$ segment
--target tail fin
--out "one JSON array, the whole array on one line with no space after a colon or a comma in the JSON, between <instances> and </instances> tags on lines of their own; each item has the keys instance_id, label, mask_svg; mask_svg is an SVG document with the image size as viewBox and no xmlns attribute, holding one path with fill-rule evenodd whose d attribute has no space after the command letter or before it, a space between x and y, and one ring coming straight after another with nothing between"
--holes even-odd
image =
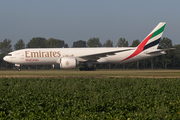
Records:
<instances>
[{"instance_id":1,"label":"tail fin","mask_svg":"<svg viewBox=\"0 0 180 120\"><path fill-rule=\"evenodd\" d=\"M160 22L149 34L139 45L137 48L142 50L143 51L149 48L156 49L157 49L157 48L159 44L159 42L163 33L166 23L167 22Z\"/></svg>"},{"instance_id":2,"label":"tail fin","mask_svg":"<svg viewBox=\"0 0 180 120\"><path fill-rule=\"evenodd\" d=\"M123 60L122 61L128 60L129 59L137 55L143 51L150 48L154 49L158 49L157 48L159 44L159 42L163 33L166 23L167 22L160 22L149 34L137 47L137 49L133 52L135 53L133 53L129 56Z\"/></svg>"}]
</instances>

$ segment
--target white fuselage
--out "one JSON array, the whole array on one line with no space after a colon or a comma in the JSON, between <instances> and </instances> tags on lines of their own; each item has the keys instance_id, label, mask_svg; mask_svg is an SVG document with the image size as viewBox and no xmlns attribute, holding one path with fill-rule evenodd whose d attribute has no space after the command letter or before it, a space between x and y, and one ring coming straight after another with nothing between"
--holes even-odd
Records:
<instances>
[{"instance_id":1,"label":"white fuselage","mask_svg":"<svg viewBox=\"0 0 180 120\"><path fill-rule=\"evenodd\" d=\"M122 52L118 52L113 55L108 55L105 57L101 57L96 61L92 62L92 64L111 63L125 63L139 60L160 55L162 55L162 53L157 54L153 55L146 54L147 51L144 51L137 55L127 60L123 60L133 53L136 49L133 47L117 48L113 47L111 48L41 48L23 49L11 52L6 56L3 59L8 62L16 64L27 65L37 65L54 64L58 64L59 62L58 60L61 58L65 57L69 57L78 58L82 56L86 56L95 54L99 54L111 51L129 49L133 49L131 50L130 50Z\"/></svg>"}]
</instances>

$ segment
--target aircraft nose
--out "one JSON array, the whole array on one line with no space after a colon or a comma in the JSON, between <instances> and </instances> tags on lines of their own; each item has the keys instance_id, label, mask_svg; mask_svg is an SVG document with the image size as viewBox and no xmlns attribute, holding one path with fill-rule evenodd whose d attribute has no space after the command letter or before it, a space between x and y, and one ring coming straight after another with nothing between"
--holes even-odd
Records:
<instances>
[{"instance_id":1,"label":"aircraft nose","mask_svg":"<svg viewBox=\"0 0 180 120\"><path fill-rule=\"evenodd\" d=\"M2 59L5 61L7 61L7 57L6 56Z\"/></svg>"}]
</instances>

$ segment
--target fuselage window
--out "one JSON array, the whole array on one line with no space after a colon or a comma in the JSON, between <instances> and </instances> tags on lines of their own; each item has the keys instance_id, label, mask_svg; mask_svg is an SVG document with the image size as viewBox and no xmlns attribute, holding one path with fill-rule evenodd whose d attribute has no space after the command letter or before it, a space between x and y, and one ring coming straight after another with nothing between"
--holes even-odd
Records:
<instances>
[{"instance_id":1,"label":"fuselage window","mask_svg":"<svg viewBox=\"0 0 180 120\"><path fill-rule=\"evenodd\" d=\"M7 56L12 56L12 54L8 54Z\"/></svg>"}]
</instances>

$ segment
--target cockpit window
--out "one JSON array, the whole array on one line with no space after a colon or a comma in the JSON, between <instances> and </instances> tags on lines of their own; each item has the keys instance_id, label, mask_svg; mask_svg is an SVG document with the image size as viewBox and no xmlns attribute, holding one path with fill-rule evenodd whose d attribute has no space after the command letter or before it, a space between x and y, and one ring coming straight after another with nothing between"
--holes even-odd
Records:
<instances>
[{"instance_id":1,"label":"cockpit window","mask_svg":"<svg viewBox=\"0 0 180 120\"><path fill-rule=\"evenodd\" d=\"M7 54L7 56L12 56L12 54Z\"/></svg>"}]
</instances>

